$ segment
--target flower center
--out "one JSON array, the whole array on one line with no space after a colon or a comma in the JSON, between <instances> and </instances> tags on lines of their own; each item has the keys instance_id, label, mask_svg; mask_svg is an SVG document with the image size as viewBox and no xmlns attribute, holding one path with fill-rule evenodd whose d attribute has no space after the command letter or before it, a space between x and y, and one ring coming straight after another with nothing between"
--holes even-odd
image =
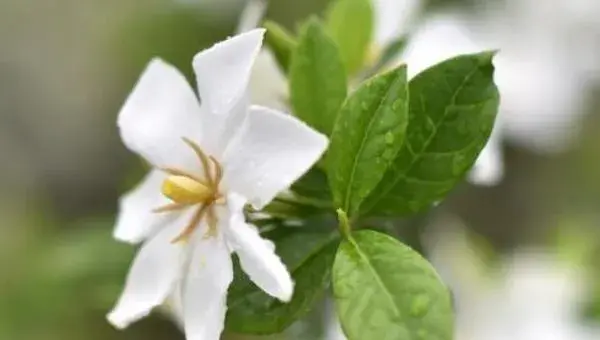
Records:
<instances>
[{"instance_id":1,"label":"flower center","mask_svg":"<svg viewBox=\"0 0 600 340\"><path fill-rule=\"evenodd\" d=\"M214 190L206 183L189 177L177 175L171 175L165 179L162 185L162 193L174 202L186 204L207 203L215 196Z\"/></svg>"},{"instance_id":2,"label":"flower center","mask_svg":"<svg viewBox=\"0 0 600 340\"><path fill-rule=\"evenodd\" d=\"M221 165L214 157L206 155L199 146L187 138L182 139L196 154L199 159L202 166L205 178L200 177L186 171L174 168L166 168L161 169L170 175L163 181L161 191L163 195L174 202L153 210L158 213L180 210L191 206L198 205L197 209L187 227L171 243L176 243L182 241L186 241L196 229L206 215L208 227L207 237L215 236L217 232L217 216L214 208L215 204L225 204L225 199L219 191L219 187L223 174Z\"/></svg>"}]
</instances>

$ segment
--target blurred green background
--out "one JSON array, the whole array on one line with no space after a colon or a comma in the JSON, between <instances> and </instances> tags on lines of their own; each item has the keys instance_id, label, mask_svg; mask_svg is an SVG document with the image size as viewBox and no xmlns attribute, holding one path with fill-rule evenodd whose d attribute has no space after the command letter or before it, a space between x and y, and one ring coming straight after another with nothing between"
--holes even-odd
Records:
<instances>
[{"instance_id":1,"label":"blurred green background","mask_svg":"<svg viewBox=\"0 0 600 340\"><path fill-rule=\"evenodd\" d=\"M177 327L159 312L133 325L126 332L116 331L103 318L116 300L135 249L111 239L118 197L141 177L145 170L140 160L128 152L120 142L115 122L119 108L148 60L158 55L191 75L190 60L196 52L233 33L244 4L244 0L108 0L102 1L80 0L34 1L0 0L0 339L14 340L129 339L182 339ZM556 257L561 265L576 268L585 274L586 293L576 306L581 322L593 323L600 318L600 118L597 108L600 100L596 94L596 102L588 103L584 126L573 148L560 154L542 155L511 145L505 147L506 176L501 184L493 187L476 187L465 183L455 190L447 201L435 212L414 220L421 226L399 231L402 238L418 247L423 225L433 225L434 232L458 220L465 229L470 248L461 248L451 256L467 251L484 265L484 272L494 271L507 256L533 245ZM326 0L271 0L267 14L269 18L293 28L297 21L313 13L321 14L328 4ZM317 339L322 322L320 310L289 331L285 338ZM476 8L479 1L464 1L457 8L466 11ZM448 1L431 1L426 12L448 5ZM443 245L453 238L433 238ZM585 90L600 95L596 86ZM460 262L460 269L470 268Z\"/></svg>"}]
</instances>

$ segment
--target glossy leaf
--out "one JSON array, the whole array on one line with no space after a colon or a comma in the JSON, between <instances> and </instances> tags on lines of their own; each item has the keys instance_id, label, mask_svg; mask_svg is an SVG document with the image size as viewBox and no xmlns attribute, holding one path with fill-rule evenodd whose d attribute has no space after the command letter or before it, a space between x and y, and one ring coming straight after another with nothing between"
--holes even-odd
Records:
<instances>
[{"instance_id":1,"label":"glossy leaf","mask_svg":"<svg viewBox=\"0 0 600 340\"><path fill-rule=\"evenodd\" d=\"M332 129L339 110L346 97L347 83L345 71L336 46L332 39L328 36L317 19L310 19L301 29L298 45L292 57L290 69L290 99L295 115L324 134L329 135Z\"/></svg>"},{"instance_id":2,"label":"glossy leaf","mask_svg":"<svg viewBox=\"0 0 600 340\"><path fill-rule=\"evenodd\" d=\"M405 142L393 163L378 186L365 201L362 207L362 214L390 214L394 215L415 213L442 199L464 176L474 163L490 136L496 116L499 100L498 92L493 80L494 68L492 64L493 51L477 54L460 56L447 60L424 71L409 82L410 103L409 122Z\"/></svg>"},{"instance_id":3,"label":"glossy leaf","mask_svg":"<svg viewBox=\"0 0 600 340\"><path fill-rule=\"evenodd\" d=\"M319 199L330 202L331 200L331 193L329 189L328 183L327 176L321 169L314 167L292 185L292 190L300 195L306 197Z\"/></svg>"},{"instance_id":4,"label":"glossy leaf","mask_svg":"<svg viewBox=\"0 0 600 340\"><path fill-rule=\"evenodd\" d=\"M313 304L323 293L330 281L331 269L336 250L339 242L337 236L330 233L316 232L290 231L290 227L282 227L264 235L275 242L277 252L291 272L295 284L293 299L287 304L269 296L254 285L237 265L234 280L229 290L228 297L228 309L226 321L227 329L242 333L265 334L279 333L310 310Z\"/></svg>"},{"instance_id":5,"label":"glossy leaf","mask_svg":"<svg viewBox=\"0 0 600 340\"><path fill-rule=\"evenodd\" d=\"M355 232L353 239L342 241L336 256L332 274L335 303L342 327L349 340L385 339L396 340L451 340L453 335L453 315L449 291L440 280L433 267L416 252L389 236L369 230Z\"/></svg>"},{"instance_id":6,"label":"glossy leaf","mask_svg":"<svg viewBox=\"0 0 600 340\"><path fill-rule=\"evenodd\" d=\"M272 21L266 21L263 26L267 29L265 36L265 43L271 50L280 68L286 73L288 72L292 54L297 44L297 42L293 35L283 27Z\"/></svg>"},{"instance_id":7,"label":"glossy leaf","mask_svg":"<svg viewBox=\"0 0 600 340\"><path fill-rule=\"evenodd\" d=\"M348 99L341 110L333 132L327 160L329 181L336 206L343 209L352 217L362 202L381 180L385 172L391 164L402 145L404 138L408 120L408 94L405 65L373 78L362 84Z\"/></svg>"},{"instance_id":8,"label":"glossy leaf","mask_svg":"<svg viewBox=\"0 0 600 340\"><path fill-rule=\"evenodd\" d=\"M327 20L329 31L339 47L342 59L349 75L353 75L363 66L370 46L374 30L374 13L372 0L335 0L329 10Z\"/></svg>"}]
</instances>

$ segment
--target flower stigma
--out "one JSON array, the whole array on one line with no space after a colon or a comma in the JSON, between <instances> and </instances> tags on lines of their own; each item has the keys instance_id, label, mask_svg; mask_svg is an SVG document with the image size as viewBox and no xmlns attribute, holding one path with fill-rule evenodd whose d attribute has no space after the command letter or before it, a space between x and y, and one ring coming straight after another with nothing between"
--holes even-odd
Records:
<instances>
[{"instance_id":1,"label":"flower stigma","mask_svg":"<svg viewBox=\"0 0 600 340\"><path fill-rule=\"evenodd\" d=\"M187 241L196 229L205 216L208 226L208 230L205 237L217 236L217 217L214 209L216 204L225 204L225 197L219 192L219 187L223 174L222 168L219 162L213 156L207 156L197 144L184 136L183 141L194 151L202 166L204 174L204 178L180 169L174 168L162 168L169 176L163 181L161 189L162 194L173 202L155 209L152 211L159 213L176 211L193 206L198 206L191 220L185 229L171 243L177 243L183 241Z\"/></svg>"}]
</instances>

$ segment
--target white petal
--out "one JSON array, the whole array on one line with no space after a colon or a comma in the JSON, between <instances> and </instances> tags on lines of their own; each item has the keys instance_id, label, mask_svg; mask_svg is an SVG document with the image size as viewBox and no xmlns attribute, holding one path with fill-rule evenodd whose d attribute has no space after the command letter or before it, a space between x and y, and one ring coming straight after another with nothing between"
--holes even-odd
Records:
<instances>
[{"instance_id":1,"label":"white petal","mask_svg":"<svg viewBox=\"0 0 600 340\"><path fill-rule=\"evenodd\" d=\"M183 288L182 295L184 326L187 340L218 340L223 329L226 310L226 297L228 288L233 279L233 270L230 252L225 243L222 234L216 237L204 238L203 233L196 233L192 257Z\"/></svg>"},{"instance_id":2,"label":"white petal","mask_svg":"<svg viewBox=\"0 0 600 340\"><path fill-rule=\"evenodd\" d=\"M287 269L275 252L275 248L272 242L264 239L260 236L258 230L255 226L245 223L244 219L243 210L244 200L235 195L229 195L228 200L229 216L229 225L222 225L228 242L239 256L241 267L254 283L268 294L288 303L291 298L293 293L293 281Z\"/></svg>"},{"instance_id":3,"label":"white petal","mask_svg":"<svg viewBox=\"0 0 600 340\"><path fill-rule=\"evenodd\" d=\"M242 126L247 115L249 99L247 95L243 95L236 105L227 113L223 114L218 114L206 113L206 121L209 122L203 132L203 137L202 146L206 152L216 157L217 159L222 160L224 151L225 151L233 138L238 132Z\"/></svg>"},{"instance_id":4,"label":"white petal","mask_svg":"<svg viewBox=\"0 0 600 340\"><path fill-rule=\"evenodd\" d=\"M288 97L287 80L278 65L272 52L267 49L262 49L256 58L256 62L250 78L250 97L254 104L268 107L279 110L286 110L287 106L286 102Z\"/></svg>"},{"instance_id":5,"label":"white petal","mask_svg":"<svg viewBox=\"0 0 600 340\"><path fill-rule=\"evenodd\" d=\"M183 75L172 66L159 59L154 59L147 67L119 113L118 122L122 139L129 149L141 155L148 161L158 167L167 167L184 166L196 160L190 152L180 138L184 137L199 140L201 136L200 130L203 125L198 101L193 91Z\"/></svg>"},{"instance_id":6,"label":"white petal","mask_svg":"<svg viewBox=\"0 0 600 340\"><path fill-rule=\"evenodd\" d=\"M272 52L267 49L262 49L256 59L255 65L252 72L249 85L250 95L252 103L280 110L287 110L286 98L288 98L287 81L285 76L278 65Z\"/></svg>"},{"instance_id":7,"label":"white petal","mask_svg":"<svg viewBox=\"0 0 600 340\"><path fill-rule=\"evenodd\" d=\"M162 306L162 310L177 326L180 330L184 331L183 307L182 303L181 282L180 280L174 287L171 293L165 300Z\"/></svg>"},{"instance_id":8,"label":"white petal","mask_svg":"<svg viewBox=\"0 0 600 340\"><path fill-rule=\"evenodd\" d=\"M203 107L207 108L207 111L213 114L228 114L245 94L249 79L252 66L261 46L265 29L255 29L245 33L241 34L219 43L208 49L199 53L194 57L193 64L197 79L197 85L200 98Z\"/></svg>"},{"instance_id":9,"label":"white petal","mask_svg":"<svg viewBox=\"0 0 600 340\"><path fill-rule=\"evenodd\" d=\"M127 278L124 290L113 310L108 314L107 319L116 327L121 329L126 327L131 323L149 314L152 309L162 303L167 297L180 277L185 257L186 248L184 244L172 244L171 241L182 231L182 221L189 219L189 213L185 213L176 221L159 232L142 246L133 263Z\"/></svg>"},{"instance_id":10,"label":"white petal","mask_svg":"<svg viewBox=\"0 0 600 340\"><path fill-rule=\"evenodd\" d=\"M270 202L277 193L287 188L313 165L321 156L328 144L327 138L294 117L280 112L257 106L252 106L249 111L244 127L226 151L224 158L225 182L230 190L243 195L258 209Z\"/></svg>"},{"instance_id":11,"label":"white petal","mask_svg":"<svg viewBox=\"0 0 600 340\"><path fill-rule=\"evenodd\" d=\"M268 6L267 0L248 0L245 5L242 11L238 24L236 32L241 33L248 31L257 27L260 23L263 18Z\"/></svg>"},{"instance_id":12,"label":"white petal","mask_svg":"<svg viewBox=\"0 0 600 340\"><path fill-rule=\"evenodd\" d=\"M506 51L502 50L494 60L497 70L494 77L499 89L501 98L499 112L504 124L503 128L505 135L511 142L536 152L544 153L561 152L573 145L577 138L586 100L585 82L571 71L571 66L545 49L531 47L527 49L525 53L514 48Z\"/></svg>"},{"instance_id":13,"label":"white petal","mask_svg":"<svg viewBox=\"0 0 600 340\"><path fill-rule=\"evenodd\" d=\"M119 212L113 236L118 240L134 244L142 241L154 233L154 231L172 221L176 215L172 213L153 213L151 210L169 203L169 201L162 195L160 190L162 182L165 176L162 172L155 170L149 172L138 186L121 197L119 201Z\"/></svg>"},{"instance_id":14,"label":"white petal","mask_svg":"<svg viewBox=\"0 0 600 340\"><path fill-rule=\"evenodd\" d=\"M373 2L376 20L374 41L379 47L383 47L407 32L417 19L418 13L422 10L423 4L423 0L376 0Z\"/></svg>"}]
</instances>

